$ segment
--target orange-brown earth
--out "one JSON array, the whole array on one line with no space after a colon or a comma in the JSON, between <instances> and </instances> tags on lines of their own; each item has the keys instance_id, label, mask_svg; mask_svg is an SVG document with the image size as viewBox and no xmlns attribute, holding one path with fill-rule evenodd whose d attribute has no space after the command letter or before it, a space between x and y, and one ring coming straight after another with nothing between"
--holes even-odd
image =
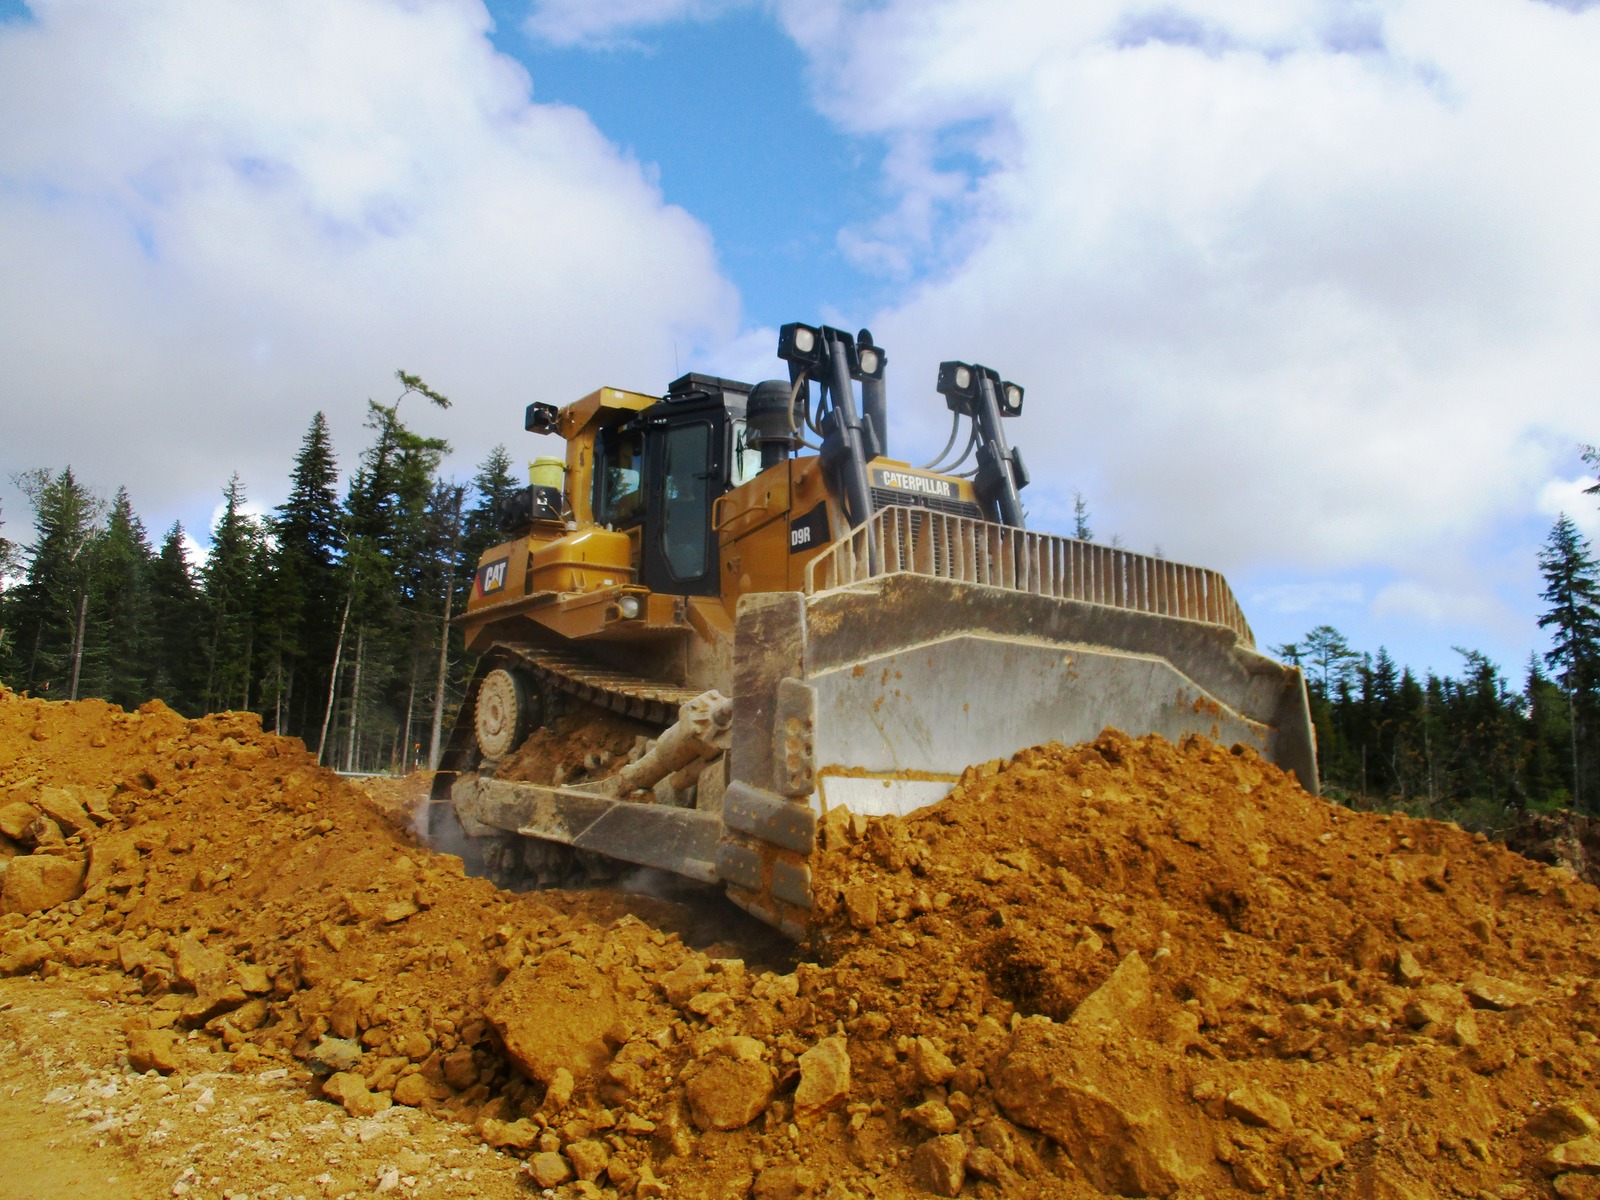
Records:
<instances>
[{"instance_id":1,"label":"orange-brown earth","mask_svg":"<svg viewBox=\"0 0 1600 1200\"><path fill-rule=\"evenodd\" d=\"M706 909L630 893L503 893L411 841L352 785L316 767L302 747L235 713L187 722L156 704L128 714L100 703L51 704L0 692L0 829L5 829L0 998L0 1130L8 1142L54 1141L51 1155L12 1156L0 1194L73 1195L77 1179L118 1177L106 1194L208 1197L523 1194L721 1197L1097 1196L1600 1197L1600 941L1595 887L1444 824L1353 813L1316 800L1254 754L1107 734L1091 746L1039 748L971 771L948 801L906 819L826 821L816 934L796 967L729 920L706 931Z\"/></svg>"}]
</instances>

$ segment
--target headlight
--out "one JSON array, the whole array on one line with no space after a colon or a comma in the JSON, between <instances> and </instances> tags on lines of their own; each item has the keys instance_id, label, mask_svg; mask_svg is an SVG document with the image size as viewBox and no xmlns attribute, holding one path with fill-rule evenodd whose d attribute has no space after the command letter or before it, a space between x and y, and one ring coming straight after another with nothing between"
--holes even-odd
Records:
<instances>
[{"instance_id":1,"label":"headlight","mask_svg":"<svg viewBox=\"0 0 1600 1200\"><path fill-rule=\"evenodd\" d=\"M794 340L795 348L802 353L808 354L815 348L816 340L814 331L809 328L802 327L795 331Z\"/></svg>"},{"instance_id":2,"label":"headlight","mask_svg":"<svg viewBox=\"0 0 1600 1200\"><path fill-rule=\"evenodd\" d=\"M872 348L862 348L859 352L859 361L861 372L866 375L874 375L878 369L879 359L876 350Z\"/></svg>"},{"instance_id":3,"label":"headlight","mask_svg":"<svg viewBox=\"0 0 1600 1200\"><path fill-rule=\"evenodd\" d=\"M618 600L618 609L623 619L635 619L640 615L641 609L640 599L633 595L625 595Z\"/></svg>"},{"instance_id":4,"label":"headlight","mask_svg":"<svg viewBox=\"0 0 1600 1200\"><path fill-rule=\"evenodd\" d=\"M971 386L972 380L971 372L965 365L957 368L955 375L955 381L956 385L959 389L966 390Z\"/></svg>"}]
</instances>

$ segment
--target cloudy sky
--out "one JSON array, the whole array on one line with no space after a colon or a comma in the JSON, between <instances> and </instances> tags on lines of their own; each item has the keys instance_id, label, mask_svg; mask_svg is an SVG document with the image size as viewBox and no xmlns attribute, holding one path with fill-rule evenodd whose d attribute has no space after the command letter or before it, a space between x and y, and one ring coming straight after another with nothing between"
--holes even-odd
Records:
<instances>
[{"instance_id":1,"label":"cloudy sky","mask_svg":"<svg viewBox=\"0 0 1600 1200\"><path fill-rule=\"evenodd\" d=\"M0 474L69 464L103 493L125 483L147 524L204 530L232 471L263 509L280 501L290 460L313 411L327 411L346 462L359 447L365 398L392 399L396 367L421 374L458 404L412 418L453 443L458 477L502 440L519 456L543 452L518 426L529 399L564 403L603 383L656 392L679 370L772 376L775 325L794 318L872 327L891 355L892 451L917 461L938 450L948 426L932 382L940 358L979 360L1028 385L1027 413L1011 427L1035 477L1025 496L1034 528L1069 530L1073 492L1085 494L1097 537L1226 571L1267 645L1324 621L1415 666L1455 671L1454 645L1482 648L1516 676L1539 637L1535 554L1559 509L1600 535L1577 445L1600 440L1600 5L1588 0L1077 0L273 0L0 0ZM26 539L26 504L2 482L4 531Z\"/></svg>"}]
</instances>

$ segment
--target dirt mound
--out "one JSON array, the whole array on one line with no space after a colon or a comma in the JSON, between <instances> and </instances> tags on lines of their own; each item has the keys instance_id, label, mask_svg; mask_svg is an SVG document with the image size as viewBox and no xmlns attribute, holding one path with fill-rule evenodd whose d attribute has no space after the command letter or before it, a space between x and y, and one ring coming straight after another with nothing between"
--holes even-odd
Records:
<instances>
[{"instance_id":1,"label":"dirt mound","mask_svg":"<svg viewBox=\"0 0 1600 1200\"><path fill-rule=\"evenodd\" d=\"M497 766L495 774L500 778L558 786L606 776L641 754L646 743L661 733L658 727L576 701L569 701L575 708L557 718L554 728L540 727L532 732L522 746Z\"/></svg>"},{"instance_id":2,"label":"dirt mound","mask_svg":"<svg viewBox=\"0 0 1600 1200\"><path fill-rule=\"evenodd\" d=\"M184 1074L199 1056L249 1076L274 1071L368 1123L398 1109L467 1123L487 1143L523 1160L532 1185L577 1194L792 1197L1007 1195L1593 1196L1600 1165L1596 889L1445 825L1346 812L1312 798L1252 755L1108 735L1086 748L1045 747L971 772L948 801L905 820L830 817L816 863L820 921L808 964L766 970L734 943L692 946L684 910L646 895L505 894L413 843L354 788L238 714L187 722L157 705L129 715L98 703L48 704L0 693L0 822L9 855L4 895L13 911L0 918L0 971L94 989L126 1017L128 1069ZM268 1167L263 1183L319 1194ZM389 1188L427 1189L408 1173Z\"/></svg>"}]
</instances>

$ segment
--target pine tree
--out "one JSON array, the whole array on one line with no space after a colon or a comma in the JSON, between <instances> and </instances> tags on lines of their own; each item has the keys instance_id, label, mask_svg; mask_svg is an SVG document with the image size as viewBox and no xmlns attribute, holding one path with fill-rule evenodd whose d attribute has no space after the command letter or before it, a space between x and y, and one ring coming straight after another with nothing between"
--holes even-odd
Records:
<instances>
[{"instance_id":1,"label":"pine tree","mask_svg":"<svg viewBox=\"0 0 1600 1200\"><path fill-rule=\"evenodd\" d=\"M154 556L145 529L134 512L126 488L120 488L113 500L105 532L98 540L94 560L93 598L98 614L85 641L85 682L79 693L97 695L131 710L151 696L150 664L153 650L149 575Z\"/></svg>"},{"instance_id":2,"label":"pine tree","mask_svg":"<svg viewBox=\"0 0 1600 1200\"><path fill-rule=\"evenodd\" d=\"M294 463L289 494L272 521L273 550L263 591L262 620L265 649L262 706L272 711L272 729L306 737L320 720L341 606L339 564L345 544L337 487L338 471L325 416L320 411L313 418Z\"/></svg>"},{"instance_id":3,"label":"pine tree","mask_svg":"<svg viewBox=\"0 0 1600 1200\"><path fill-rule=\"evenodd\" d=\"M245 493L236 473L224 489L224 509L212 534L212 545L202 577L206 617L206 643L207 655L204 703L208 709L249 708L253 681L258 577L264 543L259 525L244 509Z\"/></svg>"},{"instance_id":4,"label":"pine tree","mask_svg":"<svg viewBox=\"0 0 1600 1200\"><path fill-rule=\"evenodd\" d=\"M1551 648L1545 655L1546 664L1555 671L1568 700L1572 791L1575 807L1597 807L1592 772L1595 755L1592 744L1598 686L1600 682L1600 575L1589 546L1572 521L1561 513L1537 559L1546 585L1540 596L1550 607L1538 620L1539 628L1551 630Z\"/></svg>"},{"instance_id":5,"label":"pine tree","mask_svg":"<svg viewBox=\"0 0 1600 1200\"><path fill-rule=\"evenodd\" d=\"M1093 535L1089 522L1089 509L1086 501L1081 491L1074 491L1074 538L1084 541L1092 541Z\"/></svg>"},{"instance_id":6,"label":"pine tree","mask_svg":"<svg viewBox=\"0 0 1600 1200\"><path fill-rule=\"evenodd\" d=\"M203 604L184 548L185 535L181 524L175 523L166 533L160 550L150 568L152 663L150 688L152 697L159 698L176 710L190 716L199 715L203 708L200 692L203 680L204 646L198 632L202 628Z\"/></svg>"},{"instance_id":7,"label":"pine tree","mask_svg":"<svg viewBox=\"0 0 1600 1200\"><path fill-rule=\"evenodd\" d=\"M505 446L500 444L495 446L478 466L472 482L475 500L464 516L460 555L466 581L465 586L470 587L471 572L482 553L505 539L501 526L501 508L519 489L519 482L512 472L512 460Z\"/></svg>"},{"instance_id":8,"label":"pine tree","mask_svg":"<svg viewBox=\"0 0 1600 1200\"><path fill-rule=\"evenodd\" d=\"M11 612L11 627L17 637L14 685L51 698L64 699L70 697L74 672L80 665L80 629L87 625L92 580L91 561L104 503L78 483L70 467L57 474L43 469L27 473L16 480L33 503L36 519L36 540L25 549L26 571Z\"/></svg>"}]
</instances>

